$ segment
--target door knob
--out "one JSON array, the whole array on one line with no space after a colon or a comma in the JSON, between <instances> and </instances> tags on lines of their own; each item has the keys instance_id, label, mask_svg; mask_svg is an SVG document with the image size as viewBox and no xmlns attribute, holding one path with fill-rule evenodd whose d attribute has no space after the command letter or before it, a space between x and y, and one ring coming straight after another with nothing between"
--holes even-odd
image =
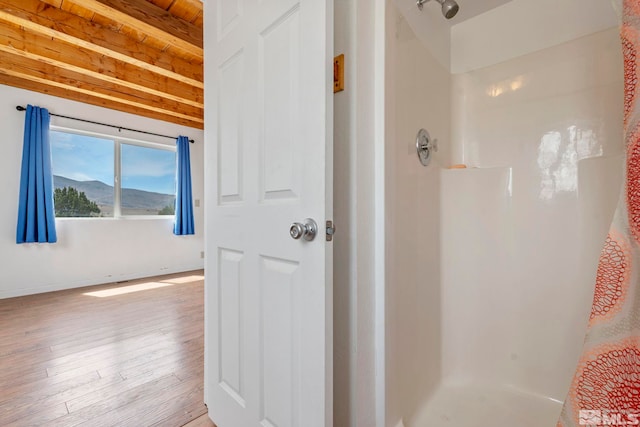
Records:
<instances>
[{"instance_id":1,"label":"door knob","mask_svg":"<svg viewBox=\"0 0 640 427\"><path fill-rule=\"evenodd\" d=\"M314 240L318 230L316 222L312 218L307 218L301 223L296 222L291 225L290 230L290 235L293 239L297 240L303 237L305 241L310 241Z\"/></svg>"}]
</instances>

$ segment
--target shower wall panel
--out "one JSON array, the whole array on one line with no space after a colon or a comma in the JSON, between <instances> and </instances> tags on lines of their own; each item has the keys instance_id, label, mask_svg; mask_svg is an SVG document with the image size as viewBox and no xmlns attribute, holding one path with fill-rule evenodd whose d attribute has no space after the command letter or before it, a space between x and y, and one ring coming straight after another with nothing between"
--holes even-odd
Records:
<instances>
[{"instance_id":1,"label":"shower wall panel","mask_svg":"<svg viewBox=\"0 0 640 427\"><path fill-rule=\"evenodd\" d=\"M400 417L414 413L422 403L423 399L434 391L440 381L441 357L440 220L440 167L448 155L450 144L450 74L420 42L393 5L389 3L387 42L387 153L385 161L386 172L387 250L386 307L386 357L387 425L395 425ZM428 168L419 163L415 146L416 134L423 126L439 141L440 150Z\"/></svg>"},{"instance_id":2,"label":"shower wall panel","mask_svg":"<svg viewBox=\"0 0 640 427\"><path fill-rule=\"evenodd\" d=\"M443 374L445 381L505 384L532 393L563 400L581 348L592 296L598 257L612 215L620 185L622 138L623 71L618 31L614 28L474 71L452 76L454 146L451 163L465 163L469 169L442 171L442 298Z\"/></svg>"}]
</instances>

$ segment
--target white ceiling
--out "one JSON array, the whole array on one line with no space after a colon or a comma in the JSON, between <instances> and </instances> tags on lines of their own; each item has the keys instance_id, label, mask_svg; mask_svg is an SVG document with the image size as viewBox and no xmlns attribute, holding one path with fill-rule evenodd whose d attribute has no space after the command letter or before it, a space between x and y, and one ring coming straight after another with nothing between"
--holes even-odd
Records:
<instances>
[{"instance_id":1,"label":"white ceiling","mask_svg":"<svg viewBox=\"0 0 640 427\"><path fill-rule=\"evenodd\" d=\"M459 5L460 9L458 13L453 19L447 20L442 16L440 5L435 1L430 1L424 5L423 9L420 13L415 0L396 0L395 2L400 11L405 15L409 12L414 15L419 16L429 15L439 19L451 26L472 18L483 13L507 3L513 0L456 0Z\"/></svg>"},{"instance_id":2,"label":"white ceiling","mask_svg":"<svg viewBox=\"0 0 640 427\"><path fill-rule=\"evenodd\" d=\"M417 37L443 67L455 73L489 65L603 30L617 25L620 0L457 0L461 11L451 20L444 19L440 5L434 0L428 1L421 12L417 7L416 0L393 0L401 16L406 21Z\"/></svg>"},{"instance_id":3,"label":"white ceiling","mask_svg":"<svg viewBox=\"0 0 640 427\"><path fill-rule=\"evenodd\" d=\"M453 18L447 21L450 25L454 25L474 17L483 13L512 1L513 0L456 0L460 7L458 14ZM435 3L426 5L427 6L434 9L439 12L441 7L435 1L430 3Z\"/></svg>"},{"instance_id":4,"label":"white ceiling","mask_svg":"<svg viewBox=\"0 0 640 427\"><path fill-rule=\"evenodd\" d=\"M455 26L451 27L451 72L459 73L485 67L548 48L618 26L619 22L614 3L604 0L514 0L504 6Z\"/></svg>"},{"instance_id":5,"label":"white ceiling","mask_svg":"<svg viewBox=\"0 0 640 427\"><path fill-rule=\"evenodd\" d=\"M392 0L404 18L417 36L446 70L450 68L450 37L451 27L508 3L513 0L457 0L460 10L454 18L449 20L445 19L441 12L441 7L436 1L432 0L425 4L423 10L419 10L416 4L416 0Z\"/></svg>"}]
</instances>

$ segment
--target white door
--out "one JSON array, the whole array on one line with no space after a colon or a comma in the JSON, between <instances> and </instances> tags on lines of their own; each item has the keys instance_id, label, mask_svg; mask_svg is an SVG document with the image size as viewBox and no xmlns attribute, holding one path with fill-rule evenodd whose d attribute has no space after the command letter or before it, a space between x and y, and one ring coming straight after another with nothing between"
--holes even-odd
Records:
<instances>
[{"instance_id":1,"label":"white door","mask_svg":"<svg viewBox=\"0 0 640 427\"><path fill-rule=\"evenodd\" d=\"M205 399L211 419L220 427L327 427L332 425L332 249L325 237L325 225L332 212L332 162L333 0L205 0L205 76L206 92L205 123L206 213L206 250ZM319 232L313 241L291 238L290 225L303 222L307 217L316 220Z\"/></svg>"}]
</instances>

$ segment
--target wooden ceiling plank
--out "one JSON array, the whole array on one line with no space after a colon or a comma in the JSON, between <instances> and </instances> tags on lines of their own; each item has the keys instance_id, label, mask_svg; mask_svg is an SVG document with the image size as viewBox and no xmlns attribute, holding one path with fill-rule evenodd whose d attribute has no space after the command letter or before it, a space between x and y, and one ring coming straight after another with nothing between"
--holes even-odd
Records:
<instances>
[{"instance_id":1,"label":"wooden ceiling plank","mask_svg":"<svg viewBox=\"0 0 640 427\"><path fill-rule=\"evenodd\" d=\"M170 6L174 3L175 0L146 0L148 1L156 6L161 8L165 10L169 10Z\"/></svg>"},{"instance_id":2,"label":"wooden ceiling plank","mask_svg":"<svg viewBox=\"0 0 640 427\"><path fill-rule=\"evenodd\" d=\"M161 96L166 99L171 100L203 109L203 91L192 86L181 84L162 76L158 76L127 64L111 60L105 61L103 57L97 56L90 51L53 39L36 35L25 30L4 25L0 27L0 50L20 56L74 71L81 74L135 90L147 93L151 96Z\"/></svg>"},{"instance_id":3,"label":"wooden ceiling plank","mask_svg":"<svg viewBox=\"0 0 640 427\"><path fill-rule=\"evenodd\" d=\"M204 12L200 11L193 20L192 23L197 26L202 27L203 25L203 19L204 21L203 13Z\"/></svg>"},{"instance_id":4,"label":"wooden ceiling plank","mask_svg":"<svg viewBox=\"0 0 640 427\"><path fill-rule=\"evenodd\" d=\"M192 116L135 100L135 97L124 98L120 96L114 96L112 91L106 90L102 90L98 87L72 79L64 77L63 70L58 70L54 78L40 68L33 68L26 65L23 66L14 62L13 63L0 65L0 73L15 77L32 81L39 84L48 85L91 96L104 99L110 102L129 105L138 109L145 110L167 115L171 115L196 122L203 122L203 118L196 116Z\"/></svg>"},{"instance_id":5,"label":"wooden ceiling plank","mask_svg":"<svg viewBox=\"0 0 640 427\"><path fill-rule=\"evenodd\" d=\"M92 20L92 22L100 26L117 32L121 32L123 25L122 24L112 20L104 17L100 15L95 14Z\"/></svg>"},{"instance_id":6,"label":"wooden ceiling plank","mask_svg":"<svg viewBox=\"0 0 640 427\"><path fill-rule=\"evenodd\" d=\"M42 64L41 62L13 55L0 51L0 70L4 70L8 73L19 73L23 79L27 76L40 83L47 79L60 85L74 87L79 91L94 91L98 97L110 100L119 99L119 102L166 114L175 114L181 117L198 121L203 119L203 109L168 100L164 97L152 96L145 92L133 91L118 85L109 84L101 80L88 78L65 68L61 68L48 64Z\"/></svg>"},{"instance_id":7,"label":"wooden ceiling plank","mask_svg":"<svg viewBox=\"0 0 640 427\"><path fill-rule=\"evenodd\" d=\"M0 52L0 72L41 83L49 82L48 84L86 94L90 94L113 102L117 102L164 114L172 114L187 119L195 121L203 120L203 110L164 101L160 98L152 98L144 93L125 92L116 86L106 84L101 81L92 81L69 71L51 66L44 67L36 61L32 61L22 58L13 58L5 53Z\"/></svg>"},{"instance_id":8,"label":"wooden ceiling plank","mask_svg":"<svg viewBox=\"0 0 640 427\"><path fill-rule=\"evenodd\" d=\"M90 21L93 19L96 14L92 11L88 9L82 7L76 4L65 1L61 5L60 9L69 12L82 18L86 19ZM48 3L48 1L44 0L44 1Z\"/></svg>"},{"instance_id":9,"label":"wooden ceiling plank","mask_svg":"<svg viewBox=\"0 0 640 427\"><path fill-rule=\"evenodd\" d=\"M186 60L197 60L197 58L190 57L189 55L172 46L167 46L165 52L166 53L170 55L177 55L185 59Z\"/></svg>"},{"instance_id":10,"label":"wooden ceiling plank","mask_svg":"<svg viewBox=\"0 0 640 427\"><path fill-rule=\"evenodd\" d=\"M40 0L45 2L49 4L50 4L55 7L60 8L62 7L62 4L63 0Z\"/></svg>"},{"instance_id":11,"label":"wooden ceiling plank","mask_svg":"<svg viewBox=\"0 0 640 427\"><path fill-rule=\"evenodd\" d=\"M134 39L140 43L144 43L145 45L150 46L155 49L157 49L155 46L151 46L144 41L148 38L147 35L135 30L125 26L121 26L123 27L118 31L121 33L133 39ZM158 49L159 51L163 51L159 49ZM105 19L107 18L102 18Z\"/></svg>"},{"instance_id":12,"label":"wooden ceiling plank","mask_svg":"<svg viewBox=\"0 0 640 427\"><path fill-rule=\"evenodd\" d=\"M188 84L199 88L204 89L202 61L187 61L142 44L118 32L105 28L76 16L36 0L0 0L0 19L50 37L54 37L67 42L159 74Z\"/></svg>"},{"instance_id":13,"label":"wooden ceiling plank","mask_svg":"<svg viewBox=\"0 0 640 427\"><path fill-rule=\"evenodd\" d=\"M165 51L167 47L172 45L167 44L166 41L163 41L149 37L147 37L144 41L147 45L162 51Z\"/></svg>"},{"instance_id":14,"label":"wooden ceiling plank","mask_svg":"<svg viewBox=\"0 0 640 427\"><path fill-rule=\"evenodd\" d=\"M174 2L167 10L173 14L173 15L181 18L188 22L192 23L198 14L202 13L202 3L198 0L197 0L198 4L184 0L178 2Z\"/></svg>"},{"instance_id":15,"label":"wooden ceiling plank","mask_svg":"<svg viewBox=\"0 0 640 427\"><path fill-rule=\"evenodd\" d=\"M78 0L79 5L96 13L124 24L155 38L166 41L170 44L194 55L203 56L203 34L202 30L189 22L173 15L167 11L145 0Z\"/></svg>"},{"instance_id":16,"label":"wooden ceiling plank","mask_svg":"<svg viewBox=\"0 0 640 427\"><path fill-rule=\"evenodd\" d=\"M0 69L0 85L6 85L61 98L67 99L83 103L145 117L186 126L198 129L203 129L203 123L197 122L176 117L172 115L161 114L124 104L116 104L101 98L49 85L48 83L37 83L33 81L5 74Z\"/></svg>"}]
</instances>

